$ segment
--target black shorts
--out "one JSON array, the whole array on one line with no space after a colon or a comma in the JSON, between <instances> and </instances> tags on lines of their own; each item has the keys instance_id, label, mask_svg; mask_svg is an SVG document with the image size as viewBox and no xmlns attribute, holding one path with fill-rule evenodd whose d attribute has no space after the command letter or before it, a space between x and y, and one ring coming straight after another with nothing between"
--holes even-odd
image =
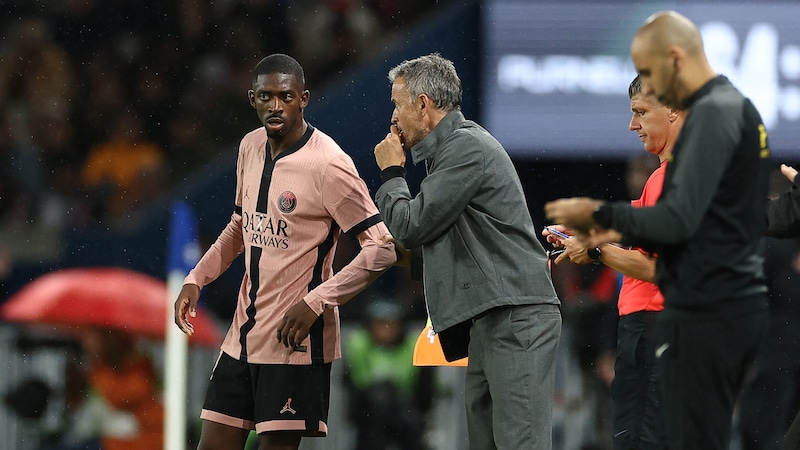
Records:
<instances>
[{"instance_id":1,"label":"black shorts","mask_svg":"<svg viewBox=\"0 0 800 450\"><path fill-rule=\"evenodd\" d=\"M244 429L254 429L258 433L278 431L296 432L303 436L325 436L327 432L327 419L330 395L331 363L307 365L254 364L239 361L221 351L210 380L201 415L202 419Z\"/></svg>"}]
</instances>

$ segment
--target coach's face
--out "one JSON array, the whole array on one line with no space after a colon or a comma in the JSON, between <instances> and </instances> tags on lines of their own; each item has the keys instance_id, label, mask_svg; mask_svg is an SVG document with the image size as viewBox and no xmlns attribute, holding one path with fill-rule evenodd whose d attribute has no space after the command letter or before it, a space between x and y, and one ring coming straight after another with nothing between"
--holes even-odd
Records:
<instances>
[{"instance_id":1,"label":"coach's face","mask_svg":"<svg viewBox=\"0 0 800 450\"><path fill-rule=\"evenodd\" d=\"M394 105L391 121L397 125L404 148L408 150L425 138L430 131L424 126L423 117L423 108L422 101L418 98L412 98L408 90L405 77L401 76L394 80L391 91L391 100Z\"/></svg>"}]
</instances>

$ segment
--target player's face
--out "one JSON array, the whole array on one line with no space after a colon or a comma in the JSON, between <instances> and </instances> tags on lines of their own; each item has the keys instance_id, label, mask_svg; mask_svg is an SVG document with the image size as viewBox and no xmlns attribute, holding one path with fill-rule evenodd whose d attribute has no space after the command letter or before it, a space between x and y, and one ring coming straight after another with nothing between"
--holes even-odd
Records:
<instances>
[{"instance_id":1,"label":"player's face","mask_svg":"<svg viewBox=\"0 0 800 450\"><path fill-rule=\"evenodd\" d=\"M647 152L659 155L663 152L667 144L671 125L670 116L671 110L657 102L653 96L646 96L640 93L631 98L630 105L632 116L629 126L630 130L636 132L641 141L643 142L644 148Z\"/></svg>"},{"instance_id":2,"label":"player's face","mask_svg":"<svg viewBox=\"0 0 800 450\"><path fill-rule=\"evenodd\" d=\"M424 129L422 122L422 116L419 103L420 99L413 99L408 92L406 83L404 77L397 77L394 82L391 91L391 100L394 105L391 121L396 124L400 132L405 148L409 149L421 141L427 134Z\"/></svg>"},{"instance_id":3,"label":"player's face","mask_svg":"<svg viewBox=\"0 0 800 450\"><path fill-rule=\"evenodd\" d=\"M631 54L634 66L639 74L642 82L642 95L652 95L662 104L668 107L679 109L681 105L678 93L678 69L676 60L666 55L659 55L654 52L643 37L636 35L631 46Z\"/></svg>"},{"instance_id":4,"label":"player's face","mask_svg":"<svg viewBox=\"0 0 800 450\"><path fill-rule=\"evenodd\" d=\"M250 104L257 112L259 119L266 129L268 137L274 139L280 139L293 132L302 129L303 110L307 106L309 93L294 75L279 73L258 75L253 85L253 89L249 91Z\"/></svg>"}]
</instances>

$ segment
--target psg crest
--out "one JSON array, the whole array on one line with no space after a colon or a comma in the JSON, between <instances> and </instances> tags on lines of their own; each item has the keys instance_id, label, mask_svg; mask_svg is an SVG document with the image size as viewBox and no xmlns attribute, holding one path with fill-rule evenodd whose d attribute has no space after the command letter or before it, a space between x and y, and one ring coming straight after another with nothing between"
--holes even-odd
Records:
<instances>
[{"instance_id":1,"label":"psg crest","mask_svg":"<svg viewBox=\"0 0 800 450\"><path fill-rule=\"evenodd\" d=\"M278 199L278 207L281 212L286 213L290 213L295 209L297 204L297 200L295 194L289 191L284 191L286 192L281 193Z\"/></svg>"}]
</instances>

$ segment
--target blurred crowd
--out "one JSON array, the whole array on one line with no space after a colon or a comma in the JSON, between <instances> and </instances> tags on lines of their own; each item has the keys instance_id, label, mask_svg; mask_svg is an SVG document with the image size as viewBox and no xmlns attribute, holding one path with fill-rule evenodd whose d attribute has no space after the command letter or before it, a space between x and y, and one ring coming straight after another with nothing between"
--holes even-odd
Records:
<instances>
[{"instance_id":1,"label":"blurred crowd","mask_svg":"<svg viewBox=\"0 0 800 450\"><path fill-rule=\"evenodd\" d=\"M351 65L381 50L395 32L447 1L411 0L168 0L160 2L81 0L4 0L0 18L0 172L0 228L36 225L57 230L128 221L138 210L210 162L217 154L233 150L243 134L259 125L247 101L252 67L266 54L281 52L291 54L305 67L308 89L316 89ZM553 273L565 310L569 337L564 352L575 355L577 370L561 375L586 388L569 390L563 381L557 406L565 417L584 417L586 432L569 432L580 442L601 443L608 424L594 422L607 417L608 356L612 353L615 314L616 276L598 266L573 266ZM416 323L426 317L420 286L399 275L384 278L373 290L388 292L403 305L402 318ZM381 380L366 379L350 368L348 382L353 400L350 413L381 404L370 395L398 395ZM408 342L395 336L384 343L362 332L349 345L387 348L387 356L408 349ZM342 308L347 319L370 321L376 318L363 307ZM399 438L421 437L420 423L407 423L408 428L393 433ZM388 436L382 423L358 424L364 433L378 429ZM431 390L429 378L414 389ZM422 404L419 410L426 411L432 405ZM3 259L0 241L0 272ZM575 412L592 409L582 416ZM394 375L409 373L389 370Z\"/></svg>"},{"instance_id":2,"label":"blurred crowd","mask_svg":"<svg viewBox=\"0 0 800 450\"><path fill-rule=\"evenodd\" d=\"M294 55L304 66L310 90L378 49L388 36L442 2L385 0L174 0L160 2L80 0L4 0L0 18L0 167L0 227L35 225L57 229L129 220L138 208L163 194L218 154L234 148L242 134L259 125L246 100L252 68L264 55L280 51Z\"/></svg>"},{"instance_id":3,"label":"blurred crowd","mask_svg":"<svg viewBox=\"0 0 800 450\"><path fill-rule=\"evenodd\" d=\"M220 153L233 150L243 134L259 125L247 99L252 67L266 54L281 52L293 55L306 69L307 87L313 91L354 64L382 50L393 34L449 0L168 0L157 2L130 0L3 0L0 14L0 280L14 258L4 246L6 239L19 239L4 230L31 227L54 230L129 221L140 209L194 175ZM553 280L562 303L564 322L555 407L555 448L610 449L609 391L616 340L618 275L606 266L565 264L553 269ZM380 420L392 411L378 407L396 403L400 394L424 416L429 412L432 384L429 374L396 370L407 366L407 353L417 329L404 327L424 321L426 314L421 285L408 279L405 271L381 278L360 300L373 307L350 305L341 310L343 319L363 326L347 344L347 387L351 399L349 420L374 419L369 423L357 423L361 441L375 442L371 430L386 438L419 438L421 423L394 420L391 434ZM742 443L774 431L758 421L773 421L780 435L800 403L795 381L800 369L794 362L800 339L794 322L800 311L791 300L798 291L796 274L800 271L800 242L782 241L767 248L774 310L770 352L760 356L746 386L744 403L780 405L780 416L749 417L745 408L741 419ZM625 189L630 198L638 198L644 181L658 163L649 154L629 160ZM207 307L224 304L213 297L236 289L219 283L204 294ZM400 311L381 310L370 302L388 295L401 306ZM383 328L398 327L391 336L379 336L371 329L378 320ZM345 261L356 244L340 241L340 252ZM369 377L359 373L359 363L366 373L386 375ZM31 252L32 242L22 242L25 251ZM377 356L376 360L358 359L358 355ZM369 415L362 414L368 407L376 409ZM212 312L225 317L229 310ZM48 239L37 230L36 239Z\"/></svg>"}]
</instances>

